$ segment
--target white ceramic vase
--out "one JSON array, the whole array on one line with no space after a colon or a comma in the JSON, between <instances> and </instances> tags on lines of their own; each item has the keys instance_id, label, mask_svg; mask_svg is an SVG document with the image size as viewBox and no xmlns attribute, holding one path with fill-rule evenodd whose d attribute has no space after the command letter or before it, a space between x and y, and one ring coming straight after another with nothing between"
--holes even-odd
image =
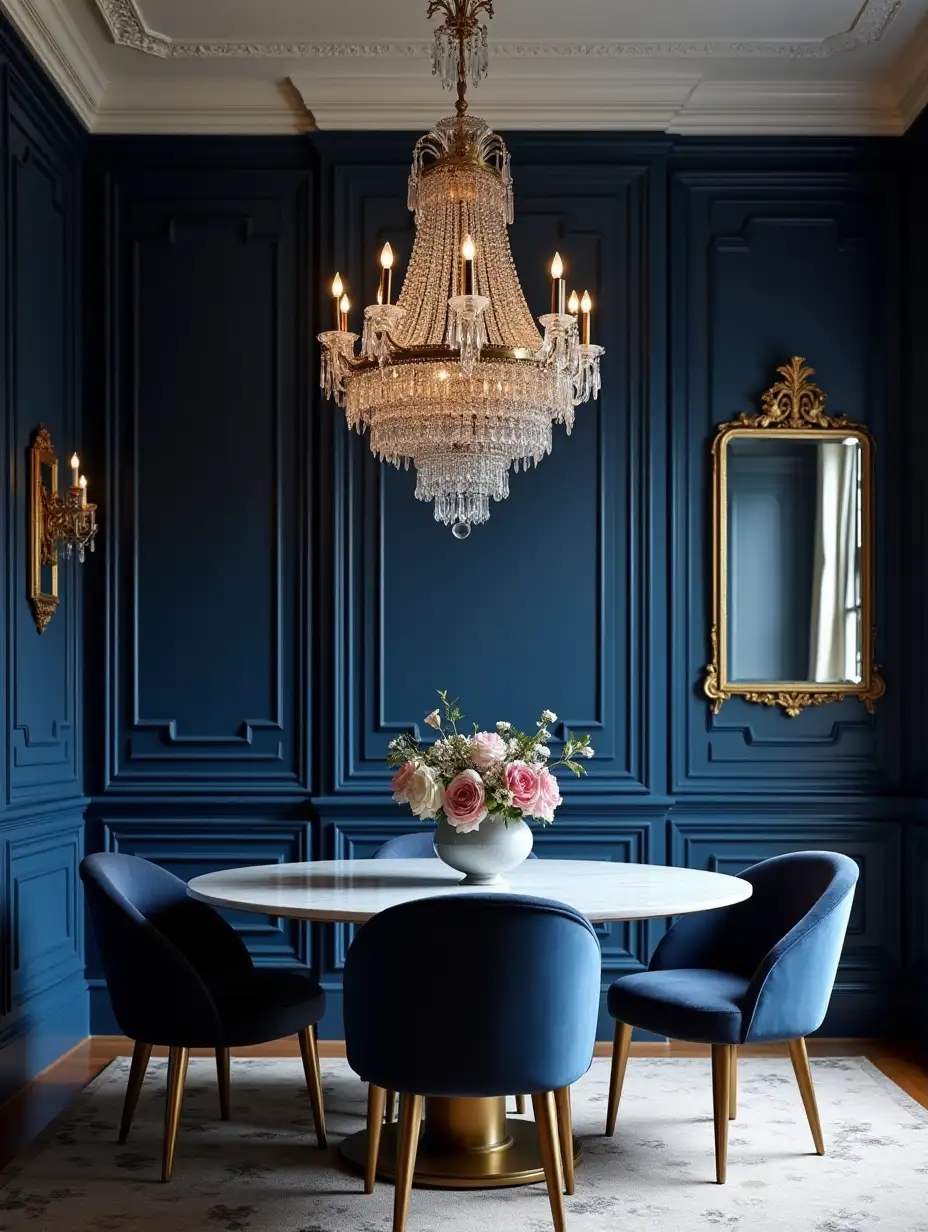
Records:
<instances>
[{"instance_id":1,"label":"white ceramic vase","mask_svg":"<svg viewBox=\"0 0 928 1232\"><path fill-rule=\"evenodd\" d=\"M488 886L502 883L505 874L515 869L527 859L533 847L533 835L531 827L522 819L514 821L491 815L482 822L478 830L464 833L458 831L445 820L438 821L433 843L435 853L441 861L466 875L460 884L472 886Z\"/></svg>"}]
</instances>

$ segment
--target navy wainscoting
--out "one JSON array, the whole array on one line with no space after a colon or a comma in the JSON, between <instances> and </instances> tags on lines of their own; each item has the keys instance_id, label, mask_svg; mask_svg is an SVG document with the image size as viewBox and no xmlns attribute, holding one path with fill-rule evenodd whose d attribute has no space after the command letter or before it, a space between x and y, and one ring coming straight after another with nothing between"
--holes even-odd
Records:
<instances>
[{"instance_id":1,"label":"navy wainscoting","mask_svg":"<svg viewBox=\"0 0 928 1232\"><path fill-rule=\"evenodd\" d=\"M318 392L316 333L329 322L325 285L340 268L357 309L375 296L379 247L390 239L401 279L413 235L404 193L414 134L322 135L290 139L91 139L89 262L103 272L88 300L91 437L106 454L105 569L87 577L91 724L88 728L89 847L141 853L186 876L220 866L309 858L361 858L416 823L389 802L384 753L393 734L418 723L441 686L460 696L469 717L528 724L549 705L572 727L592 732L597 753L588 778L568 785L557 825L537 836L539 855L674 863L731 872L777 852L825 846L854 856L863 874L827 1033L860 1035L897 1027L906 966L901 885L908 819L908 755L900 735L906 666L901 637L900 283L901 141L674 141L660 137L517 135L512 139L517 209L512 245L530 303L541 311L547 298L546 263L557 248L570 260L569 282L595 296L597 337L608 347L602 402L581 408L571 440L558 430L554 453L536 471L512 477L512 495L468 541L458 544L413 497L413 475L381 467ZM757 406L778 365L795 353L810 359L834 409L871 425L878 445L878 651L890 688L874 719L854 700L796 718L734 699L714 718L700 690L709 651L710 446L716 424ZM312 962L332 995L323 1034L341 1036L339 983L350 932L240 916L234 921L263 962ZM604 980L643 967L665 924L602 927ZM92 949L88 962L94 1031L115 1027Z\"/></svg>"},{"instance_id":2,"label":"navy wainscoting","mask_svg":"<svg viewBox=\"0 0 928 1232\"><path fill-rule=\"evenodd\" d=\"M84 973L83 912L77 876L84 838L81 589L76 562L60 568L60 606L45 635L38 635L27 598L27 498L29 479L29 446L37 424L48 425L60 459L62 484L71 481L66 461L80 441L80 198L85 139L65 106L5 22L0 22L0 123L3 135L0 211L4 247L0 271L0 371L5 482L0 497L0 533L6 565L0 578L0 828L0 1100L88 1034L88 999Z\"/></svg>"}]
</instances>

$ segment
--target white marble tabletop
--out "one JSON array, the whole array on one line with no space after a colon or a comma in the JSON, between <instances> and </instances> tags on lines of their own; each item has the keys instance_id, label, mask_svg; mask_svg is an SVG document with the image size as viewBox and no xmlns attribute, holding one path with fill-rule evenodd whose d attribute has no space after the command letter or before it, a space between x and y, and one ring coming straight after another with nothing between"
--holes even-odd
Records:
<instances>
[{"instance_id":1,"label":"white marble tabletop","mask_svg":"<svg viewBox=\"0 0 928 1232\"><path fill-rule=\"evenodd\" d=\"M282 917L329 921L362 922L388 907L411 900L456 893L517 893L569 903L594 923L663 917L720 907L748 899L753 887L739 878L704 871L654 865L547 859L529 860L509 875L506 884L490 887L460 886L461 874L435 859L343 860L245 867L203 875L188 882L191 897L218 906Z\"/></svg>"}]
</instances>

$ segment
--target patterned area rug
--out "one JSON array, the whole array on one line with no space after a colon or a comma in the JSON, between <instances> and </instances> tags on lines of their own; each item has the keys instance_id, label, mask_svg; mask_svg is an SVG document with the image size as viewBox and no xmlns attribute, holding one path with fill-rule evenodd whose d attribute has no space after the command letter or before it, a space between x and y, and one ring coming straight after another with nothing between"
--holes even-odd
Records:
<instances>
[{"instance_id":1,"label":"patterned area rug","mask_svg":"<svg viewBox=\"0 0 928 1232\"><path fill-rule=\"evenodd\" d=\"M928 1232L928 1114L863 1059L816 1060L812 1064L829 1154L816 1158L788 1059L746 1059L739 1064L741 1107L731 1130L727 1186L714 1185L710 1074L708 1060L631 1059L615 1138L602 1137L610 1063L600 1059L574 1090L574 1131L585 1142L575 1196L566 1199L569 1232L775 1232ZM342 1060L322 1061L330 1146L318 1153L299 1060L233 1060L233 1121L220 1122L213 1063L191 1060L173 1182L164 1186L158 1180L166 1062L152 1062L127 1146L115 1142L129 1061L117 1061L91 1083L25 1159L6 1170L0 1190L0 1230L71 1232L390 1232L393 1188L380 1182L373 1197L363 1196L359 1177L341 1168L336 1145L342 1136L363 1127L366 1091ZM414 1190L408 1232L551 1231L545 1188L537 1185L515 1189L463 1192Z\"/></svg>"}]
</instances>

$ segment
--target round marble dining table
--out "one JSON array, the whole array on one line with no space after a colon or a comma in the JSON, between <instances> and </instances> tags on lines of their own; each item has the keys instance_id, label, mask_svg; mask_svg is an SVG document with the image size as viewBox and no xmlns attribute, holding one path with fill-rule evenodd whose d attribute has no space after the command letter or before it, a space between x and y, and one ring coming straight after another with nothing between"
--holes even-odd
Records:
<instances>
[{"instance_id":1,"label":"round marble dining table","mask_svg":"<svg viewBox=\"0 0 928 1232\"><path fill-rule=\"evenodd\" d=\"M198 876L188 883L189 896L217 907L317 922L363 923L379 912L400 903L439 895L474 892L460 884L462 875L436 859L329 861L244 867ZM662 918L731 905L751 896L752 885L736 877L686 868L601 861L542 859L526 861L499 885L479 888L480 893L516 893L568 903L594 923ZM416 1161L415 1184L451 1188L485 1188L530 1183L545 1179L534 1123L520 1118L506 1118L504 1100L427 1099L425 1127ZM388 1123L381 1138L378 1174L392 1176L395 1168L396 1127ZM341 1145L342 1157L362 1169L367 1155L367 1130L348 1136Z\"/></svg>"}]
</instances>

